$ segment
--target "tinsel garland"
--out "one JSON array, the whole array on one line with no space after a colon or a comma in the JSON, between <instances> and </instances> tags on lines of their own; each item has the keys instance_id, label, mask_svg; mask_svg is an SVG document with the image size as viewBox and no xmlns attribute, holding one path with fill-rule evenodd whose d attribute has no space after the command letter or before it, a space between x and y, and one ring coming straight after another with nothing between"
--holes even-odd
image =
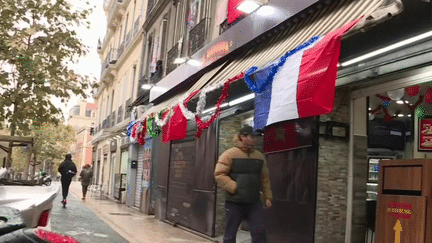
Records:
<instances>
[{"instance_id":1,"label":"tinsel garland","mask_svg":"<svg viewBox=\"0 0 432 243\"><path fill-rule=\"evenodd\" d=\"M136 123L136 121L132 121L132 123L131 121L127 128L127 135L129 138L132 134L132 130L134 126Z\"/></svg>"},{"instance_id":2,"label":"tinsel garland","mask_svg":"<svg viewBox=\"0 0 432 243\"><path fill-rule=\"evenodd\" d=\"M208 129L210 126L214 121L220 115L221 111L221 104L223 104L229 95L228 91L231 83L240 79L244 77L244 73L242 73L230 79L223 84L223 89L221 94L216 104L216 108L215 112L207 122L203 122L201 117L199 115L195 115L195 119L197 124L197 129L196 138L200 138L204 129Z\"/></svg>"},{"instance_id":3,"label":"tinsel garland","mask_svg":"<svg viewBox=\"0 0 432 243\"><path fill-rule=\"evenodd\" d=\"M162 128L163 127L166 125L172 112L172 109L168 108L165 108L159 112L159 115L155 116L155 119L156 125ZM168 112L168 114L166 114L164 118L161 119L160 117L164 115L163 114L166 112Z\"/></svg>"},{"instance_id":4,"label":"tinsel garland","mask_svg":"<svg viewBox=\"0 0 432 243\"><path fill-rule=\"evenodd\" d=\"M413 111L423 102L424 98L424 96L420 95L419 98L413 106L407 103L403 103L412 111Z\"/></svg>"},{"instance_id":5,"label":"tinsel garland","mask_svg":"<svg viewBox=\"0 0 432 243\"><path fill-rule=\"evenodd\" d=\"M146 119L145 119L139 123L143 124L142 125L142 131L138 134L137 139L138 144L142 146L143 145L145 144L145 136L147 131L146 124Z\"/></svg>"},{"instance_id":6,"label":"tinsel garland","mask_svg":"<svg viewBox=\"0 0 432 243\"><path fill-rule=\"evenodd\" d=\"M299 51L305 48L306 48L317 41L320 37L316 36L306 42L292 50L288 52L283 56L279 59L278 63L273 64L268 68L271 68L271 70L265 81L259 86L252 80L251 80L250 76L258 70L258 67L252 67L245 72L244 80L247 85L249 89L255 93L262 93L269 84L273 81L274 77L279 70L285 63L289 57L290 57Z\"/></svg>"},{"instance_id":7,"label":"tinsel garland","mask_svg":"<svg viewBox=\"0 0 432 243\"><path fill-rule=\"evenodd\" d=\"M149 135L153 138L157 137L159 135L160 131L160 127L156 125L155 123L152 123L155 121L155 114L153 113L147 117L146 125L147 127L147 131ZM154 124L157 126L155 127L153 127L153 124Z\"/></svg>"},{"instance_id":8,"label":"tinsel garland","mask_svg":"<svg viewBox=\"0 0 432 243\"><path fill-rule=\"evenodd\" d=\"M203 89L200 93L200 95L197 104L196 111L195 115L201 116L204 110L206 105L206 101L207 93L208 93L221 87L223 87L223 84L219 84L217 85L209 86Z\"/></svg>"},{"instance_id":9,"label":"tinsel garland","mask_svg":"<svg viewBox=\"0 0 432 243\"><path fill-rule=\"evenodd\" d=\"M187 108L188 102L200 92L200 90L197 90L192 93L185 99L183 101L179 102L179 106L187 120L189 120L194 119L195 115L193 112L192 112Z\"/></svg>"}]
</instances>

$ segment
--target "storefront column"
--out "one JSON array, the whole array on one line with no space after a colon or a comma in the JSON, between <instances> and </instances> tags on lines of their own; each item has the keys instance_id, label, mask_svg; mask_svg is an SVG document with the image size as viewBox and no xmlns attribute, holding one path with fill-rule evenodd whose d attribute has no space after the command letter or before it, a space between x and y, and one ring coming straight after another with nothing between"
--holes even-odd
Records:
<instances>
[{"instance_id":1,"label":"storefront column","mask_svg":"<svg viewBox=\"0 0 432 243\"><path fill-rule=\"evenodd\" d=\"M351 99L350 110L350 128L350 148L348 164L348 169L347 214L346 233L345 242L358 243L365 241L366 223L366 187L365 178L367 178L367 116L367 102L366 98L360 98L358 99Z\"/></svg>"},{"instance_id":2,"label":"storefront column","mask_svg":"<svg viewBox=\"0 0 432 243\"><path fill-rule=\"evenodd\" d=\"M129 146L129 156L127 170L127 176L126 201L126 205L129 207L135 206L134 205L135 198L136 184L137 168L132 168L132 161L135 161L135 165L138 158L138 148L135 143L131 143Z\"/></svg>"}]
</instances>

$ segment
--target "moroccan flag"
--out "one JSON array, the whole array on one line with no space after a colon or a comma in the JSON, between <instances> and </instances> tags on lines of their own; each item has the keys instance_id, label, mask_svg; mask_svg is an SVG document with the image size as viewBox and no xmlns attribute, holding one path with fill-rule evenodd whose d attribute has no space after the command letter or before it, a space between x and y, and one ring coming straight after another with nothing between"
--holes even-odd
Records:
<instances>
[{"instance_id":1,"label":"moroccan flag","mask_svg":"<svg viewBox=\"0 0 432 243\"><path fill-rule=\"evenodd\" d=\"M229 0L228 5L228 24L231 24L241 17L243 14L242 12L237 10L236 8L239 4L243 2L245 0Z\"/></svg>"},{"instance_id":2,"label":"moroccan flag","mask_svg":"<svg viewBox=\"0 0 432 243\"><path fill-rule=\"evenodd\" d=\"M302 45L289 52L284 56L286 61L277 63L270 65L269 70L275 65L280 66L272 81L268 84L262 93L257 93L255 100L255 115L254 126L255 130L262 129L269 125L283 121L320 115L329 113L333 110L337 68L337 64L339 60L341 40L341 36L352 28L359 20L356 20L330 33L323 37L315 37ZM258 85L266 81L270 76L262 75L259 70L255 76L255 81Z\"/></svg>"},{"instance_id":3,"label":"moroccan flag","mask_svg":"<svg viewBox=\"0 0 432 243\"><path fill-rule=\"evenodd\" d=\"M174 113L167 124L162 128L162 139L163 143L169 143L170 141L177 140L186 139L187 127L188 122L181 109L179 105L177 105L174 109Z\"/></svg>"},{"instance_id":4,"label":"moroccan flag","mask_svg":"<svg viewBox=\"0 0 432 243\"><path fill-rule=\"evenodd\" d=\"M279 123L271 125L267 127L264 133L264 153L275 153L284 151L289 150L301 148L308 147L312 145L312 122L311 118L305 118L303 119L298 119Z\"/></svg>"}]
</instances>

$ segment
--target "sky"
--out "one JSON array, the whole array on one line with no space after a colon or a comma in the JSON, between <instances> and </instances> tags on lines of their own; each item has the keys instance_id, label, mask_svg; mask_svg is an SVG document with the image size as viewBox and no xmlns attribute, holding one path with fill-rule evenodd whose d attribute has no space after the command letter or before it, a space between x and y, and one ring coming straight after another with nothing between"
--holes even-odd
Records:
<instances>
[{"instance_id":1,"label":"sky","mask_svg":"<svg viewBox=\"0 0 432 243\"><path fill-rule=\"evenodd\" d=\"M80 59L78 64L73 66L73 69L78 73L82 75L87 75L95 77L98 81L100 77L101 64L97 50L97 43L99 38L102 40L106 33L106 17L103 8L103 0L87 0L90 2L90 6L96 6L92 13L87 20L91 23L90 29L83 27L76 30L77 33L80 37L85 45L89 47L89 51L88 54ZM66 120L69 116L69 110L81 99L73 95L67 104L61 102L60 99L53 98L52 100L53 104L62 110ZM69 2L77 7L81 6L86 6L84 1L79 1L73 0ZM89 97L86 101L92 102L94 101L90 94L90 89L89 92Z\"/></svg>"}]
</instances>

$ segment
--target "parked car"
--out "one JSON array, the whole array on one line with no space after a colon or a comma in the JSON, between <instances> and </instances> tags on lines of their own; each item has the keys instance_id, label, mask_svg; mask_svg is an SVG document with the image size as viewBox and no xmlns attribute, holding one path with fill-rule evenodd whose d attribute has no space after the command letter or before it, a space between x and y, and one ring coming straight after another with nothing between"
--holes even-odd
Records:
<instances>
[{"instance_id":1,"label":"parked car","mask_svg":"<svg viewBox=\"0 0 432 243\"><path fill-rule=\"evenodd\" d=\"M15 181L11 183L7 183L3 178L6 173L5 169L0 168L0 206L5 206L18 209L27 227L35 228L39 226L43 227L47 225L50 212L53 206L53 202L59 190L59 185L45 186L36 186L30 183Z\"/></svg>"}]
</instances>

